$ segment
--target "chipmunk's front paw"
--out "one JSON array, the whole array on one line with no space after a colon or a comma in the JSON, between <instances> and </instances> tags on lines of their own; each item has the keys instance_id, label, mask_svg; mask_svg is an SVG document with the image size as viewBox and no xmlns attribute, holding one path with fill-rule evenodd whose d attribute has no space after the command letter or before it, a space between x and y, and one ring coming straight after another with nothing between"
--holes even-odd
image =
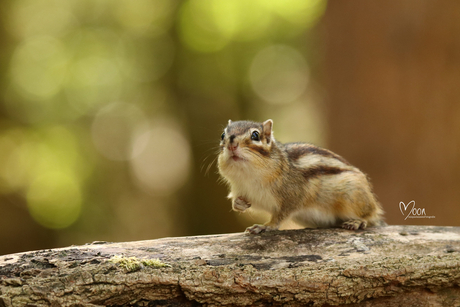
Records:
<instances>
[{"instance_id":1,"label":"chipmunk's front paw","mask_svg":"<svg viewBox=\"0 0 460 307\"><path fill-rule=\"evenodd\" d=\"M342 227L346 229L352 230L365 229L367 226L367 222L363 220L359 219L354 219L346 221L342 225Z\"/></svg>"},{"instance_id":2,"label":"chipmunk's front paw","mask_svg":"<svg viewBox=\"0 0 460 307\"><path fill-rule=\"evenodd\" d=\"M256 224L252 226L247 228L246 227L245 233L252 234L256 234L268 231L277 230L278 228L279 227L268 226L266 225Z\"/></svg>"},{"instance_id":3,"label":"chipmunk's front paw","mask_svg":"<svg viewBox=\"0 0 460 307\"><path fill-rule=\"evenodd\" d=\"M236 211L244 212L246 210L251 207L251 204L246 201L246 200L241 197L237 197L239 198L234 199L232 206L233 210Z\"/></svg>"},{"instance_id":4,"label":"chipmunk's front paw","mask_svg":"<svg viewBox=\"0 0 460 307\"><path fill-rule=\"evenodd\" d=\"M246 228L245 233L254 234L256 234L264 232L268 230L268 227L264 225L256 224L250 227Z\"/></svg>"}]
</instances>

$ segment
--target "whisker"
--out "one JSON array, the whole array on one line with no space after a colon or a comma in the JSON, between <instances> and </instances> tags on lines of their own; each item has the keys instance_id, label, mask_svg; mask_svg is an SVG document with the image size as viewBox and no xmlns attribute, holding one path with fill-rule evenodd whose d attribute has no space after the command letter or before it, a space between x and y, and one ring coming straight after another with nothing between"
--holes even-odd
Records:
<instances>
[{"instance_id":1,"label":"whisker","mask_svg":"<svg viewBox=\"0 0 460 307\"><path fill-rule=\"evenodd\" d=\"M217 180L217 183L220 184L226 184L226 182L225 178L224 178L220 176Z\"/></svg>"},{"instance_id":2,"label":"whisker","mask_svg":"<svg viewBox=\"0 0 460 307\"><path fill-rule=\"evenodd\" d=\"M220 147L215 147L210 149L210 150L214 150L214 153L207 155L203 160L200 168L200 172L204 172L203 171L205 168L204 176L208 175L210 170L212 166L216 161L220 152ZM206 162L210 157L211 155L215 155L215 156L212 161L208 164L206 164Z\"/></svg>"},{"instance_id":3,"label":"whisker","mask_svg":"<svg viewBox=\"0 0 460 307\"><path fill-rule=\"evenodd\" d=\"M205 167L205 164L207 160L210 156L211 155L207 155L203 160L200 167L200 172L202 172L204 167Z\"/></svg>"},{"instance_id":4,"label":"whisker","mask_svg":"<svg viewBox=\"0 0 460 307\"><path fill-rule=\"evenodd\" d=\"M217 160L218 156L217 156L210 162L212 163L209 163L208 167L207 167L205 172L205 176L210 174L209 173L209 172L212 166L215 162Z\"/></svg>"},{"instance_id":5,"label":"whisker","mask_svg":"<svg viewBox=\"0 0 460 307\"><path fill-rule=\"evenodd\" d=\"M262 156L261 158L257 153L256 153L250 150L245 151L247 152L253 156L257 161L258 159L258 162L263 162Z\"/></svg>"}]
</instances>

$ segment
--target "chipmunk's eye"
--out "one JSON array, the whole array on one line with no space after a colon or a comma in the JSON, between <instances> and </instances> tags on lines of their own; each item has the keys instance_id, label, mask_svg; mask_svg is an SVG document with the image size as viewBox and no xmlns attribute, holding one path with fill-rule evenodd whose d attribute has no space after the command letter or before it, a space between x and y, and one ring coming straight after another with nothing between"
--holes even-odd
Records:
<instances>
[{"instance_id":1,"label":"chipmunk's eye","mask_svg":"<svg viewBox=\"0 0 460 307\"><path fill-rule=\"evenodd\" d=\"M259 132L257 131L253 131L251 135L251 140L258 141L260 141Z\"/></svg>"},{"instance_id":2,"label":"chipmunk's eye","mask_svg":"<svg viewBox=\"0 0 460 307\"><path fill-rule=\"evenodd\" d=\"M223 132L221 136L221 140L224 140L225 136L225 132Z\"/></svg>"}]
</instances>

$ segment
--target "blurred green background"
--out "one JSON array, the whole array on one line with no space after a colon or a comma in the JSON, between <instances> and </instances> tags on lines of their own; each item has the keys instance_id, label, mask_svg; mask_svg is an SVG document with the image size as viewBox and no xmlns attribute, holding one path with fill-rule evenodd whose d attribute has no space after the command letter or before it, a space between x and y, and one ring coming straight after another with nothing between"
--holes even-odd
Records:
<instances>
[{"instance_id":1,"label":"blurred green background","mask_svg":"<svg viewBox=\"0 0 460 307\"><path fill-rule=\"evenodd\" d=\"M460 53L460 20L449 2L435 6L427 1L409 1L412 5L396 2L363 1L353 4L315 0L218 0L173 1L169 0L66 0L9 0L1 3L0 63L0 254L85 243L97 240L126 241L164 237L241 231L252 223L264 221L264 216L231 213L231 204L226 199L226 187L217 182L215 162L220 134L228 119L274 120L275 135L279 141L307 141L333 149L369 174L387 214L387 222L394 224L458 225L460 169L459 161L460 115L458 90ZM400 201L407 203L412 199L436 219L403 220L398 206ZM433 25L440 15L442 24L433 30Z\"/></svg>"}]
</instances>

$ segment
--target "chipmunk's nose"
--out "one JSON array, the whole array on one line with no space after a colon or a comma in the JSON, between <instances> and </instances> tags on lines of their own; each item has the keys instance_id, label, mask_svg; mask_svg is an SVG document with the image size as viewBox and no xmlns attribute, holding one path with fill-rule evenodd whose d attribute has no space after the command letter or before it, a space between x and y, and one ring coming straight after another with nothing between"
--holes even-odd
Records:
<instances>
[{"instance_id":1,"label":"chipmunk's nose","mask_svg":"<svg viewBox=\"0 0 460 307\"><path fill-rule=\"evenodd\" d=\"M238 148L238 143L234 143L236 144L229 144L229 147L228 145L229 150L234 151Z\"/></svg>"},{"instance_id":2,"label":"chipmunk's nose","mask_svg":"<svg viewBox=\"0 0 460 307\"><path fill-rule=\"evenodd\" d=\"M238 145L238 144L236 141L234 144L234 140L236 136L235 135L231 135L229 139L229 141L230 141L228 146L229 150L233 151L237 149Z\"/></svg>"}]
</instances>

